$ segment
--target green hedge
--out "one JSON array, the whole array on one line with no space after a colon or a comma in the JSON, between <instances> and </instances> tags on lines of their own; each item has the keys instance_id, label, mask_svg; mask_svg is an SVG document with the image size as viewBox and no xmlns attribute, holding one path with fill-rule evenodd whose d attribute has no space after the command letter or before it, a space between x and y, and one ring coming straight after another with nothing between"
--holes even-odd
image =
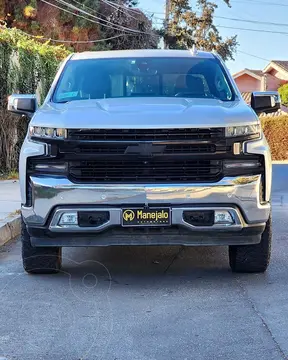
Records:
<instances>
[{"instance_id":1,"label":"green hedge","mask_svg":"<svg viewBox=\"0 0 288 360\"><path fill-rule=\"evenodd\" d=\"M288 104L288 84L285 84L281 86L278 90L281 97L282 103L283 105L287 106Z\"/></svg>"},{"instance_id":2,"label":"green hedge","mask_svg":"<svg viewBox=\"0 0 288 360\"><path fill-rule=\"evenodd\" d=\"M18 158L21 145L27 130L27 119L14 116L8 113L6 109L8 96L12 93L34 94L37 90L41 103L46 95L54 78L59 64L64 58L68 56L69 52L65 47L49 45L49 42L44 42L26 35L21 31L15 28L9 29L0 25L0 174L13 171L18 168Z\"/></svg>"},{"instance_id":3,"label":"green hedge","mask_svg":"<svg viewBox=\"0 0 288 360\"><path fill-rule=\"evenodd\" d=\"M48 91L60 62L70 53L63 45L57 46L50 45L49 42L42 43L40 36L38 40L27 35L20 30L14 28L10 29L0 26L0 81L1 85L0 90L0 100L4 100L11 92L30 93L35 93L38 88L42 101ZM40 81L42 86L39 87Z\"/></svg>"}]
</instances>

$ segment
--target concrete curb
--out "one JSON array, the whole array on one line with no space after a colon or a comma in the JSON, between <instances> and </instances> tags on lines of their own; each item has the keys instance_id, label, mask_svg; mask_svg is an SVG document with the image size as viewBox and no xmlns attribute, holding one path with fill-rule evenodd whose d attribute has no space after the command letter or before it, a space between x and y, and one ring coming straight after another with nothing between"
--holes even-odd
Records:
<instances>
[{"instance_id":1,"label":"concrete curb","mask_svg":"<svg viewBox=\"0 0 288 360\"><path fill-rule=\"evenodd\" d=\"M18 216L13 216L6 219L5 222L7 223L0 223L0 246L2 246L7 243L7 242L20 235L21 231L21 216L17 215Z\"/></svg>"},{"instance_id":2,"label":"concrete curb","mask_svg":"<svg viewBox=\"0 0 288 360\"><path fill-rule=\"evenodd\" d=\"M274 160L276 161L272 161L272 164L274 164L277 165L275 164L279 165L284 164L288 164L288 160L278 160L280 161Z\"/></svg>"}]
</instances>

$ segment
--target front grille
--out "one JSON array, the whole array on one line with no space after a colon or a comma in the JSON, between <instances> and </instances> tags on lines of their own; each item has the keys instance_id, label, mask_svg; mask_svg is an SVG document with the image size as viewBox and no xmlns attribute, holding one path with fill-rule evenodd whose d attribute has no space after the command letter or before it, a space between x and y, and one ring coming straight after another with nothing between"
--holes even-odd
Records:
<instances>
[{"instance_id":1,"label":"front grille","mask_svg":"<svg viewBox=\"0 0 288 360\"><path fill-rule=\"evenodd\" d=\"M87 141L150 141L193 140L208 140L214 138L220 138L224 137L224 128L186 128L182 129L68 129L68 140Z\"/></svg>"},{"instance_id":2,"label":"front grille","mask_svg":"<svg viewBox=\"0 0 288 360\"><path fill-rule=\"evenodd\" d=\"M112 160L74 161L69 162L69 173L72 181L77 182L95 183L100 182L115 182L137 183L142 182L146 183L163 182L215 182L221 178L222 168L222 160L206 160L202 159L196 160L171 159L167 160L148 158L145 159L121 160L123 161Z\"/></svg>"},{"instance_id":3,"label":"front grille","mask_svg":"<svg viewBox=\"0 0 288 360\"><path fill-rule=\"evenodd\" d=\"M28 163L29 175L38 174L42 176L46 172L35 169L34 164L39 162L62 165L61 173L48 167L50 175L67 176L72 182L82 184L89 183L94 184L109 183L113 184L130 183L140 184L153 183L163 184L200 183L211 183L219 181L226 176L256 175L264 172L264 166L249 170L240 168L227 170L222 168L224 160L257 160L258 156L243 154L235 156L233 152L233 144L236 139L226 139L224 128L211 128L203 129L197 128L177 129L92 129L71 129L67 131L69 139L49 141L49 156L31 157ZM246 136L242 139L237 138L237 142L246 140ZM63 167L64 163L68 167Z\"/></svg>"},{"instance_id":4,"label":"front grille","mask_svg":"<svg viewBox=\"0 0 288 360\"><path fill-rule=\"evenodd\" d=\"M68 129L68 139L57 145L58 158L68 163L68 175L71 181L77 183L167 183L193 183L215 182L223 178L222 162L231 151L231 145L226 141L224 128L175 128L171 129Z\"/></svg>"}]
</instances>

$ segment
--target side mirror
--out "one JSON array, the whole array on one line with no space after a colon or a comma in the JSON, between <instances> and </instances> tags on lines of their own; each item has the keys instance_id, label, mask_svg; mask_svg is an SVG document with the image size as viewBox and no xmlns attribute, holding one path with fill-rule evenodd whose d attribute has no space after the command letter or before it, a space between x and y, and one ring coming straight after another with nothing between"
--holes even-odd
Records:
<instances>
[{"instance_id":1,"label":"side mirror","mask_svg":"<svg viewBox=\"0 0 288 360\"><path fill-rule=\"evenodd\" d=\"M280 109L281 103L281 99L279 93L276 91L271 91L267 92L254 92L252 93L251 102L251 106L257 114L266 113L271 113L276 112Z\"/></svg>"},{"instance_id":2,"label":"side mirror","mask_svg":"<svg viewBox=\"0 0 288 360\"><path fill-rule=\"evenodd\" d=\"M29 117L32 117L36 110L38 105L36 95L24 95L14 94L8 97L8 111L20 115L25 115Z\"/></svg>"}]
</instances>

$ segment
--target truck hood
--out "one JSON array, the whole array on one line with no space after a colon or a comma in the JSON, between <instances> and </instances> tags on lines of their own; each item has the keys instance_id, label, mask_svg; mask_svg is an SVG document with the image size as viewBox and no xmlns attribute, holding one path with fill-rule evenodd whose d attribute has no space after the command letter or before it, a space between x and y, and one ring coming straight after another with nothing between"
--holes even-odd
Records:
<instances>
[{"instance_id":1,"label":"truck hood","mask_svg":"<svg viewBox=\"0 0 288 360\"><path fill-rule=\"evenodd\" d=\"M54 103L46 103L36 112L30 125L60 128L123 128L155 128L218 127L224 127L256 123L257 117L253 111L242 99L237 101L225 102L214 99L193 99L171 98L119 98L115 99L89 100L74 101L60 104Z\"/></svg>"}]
</instances>

